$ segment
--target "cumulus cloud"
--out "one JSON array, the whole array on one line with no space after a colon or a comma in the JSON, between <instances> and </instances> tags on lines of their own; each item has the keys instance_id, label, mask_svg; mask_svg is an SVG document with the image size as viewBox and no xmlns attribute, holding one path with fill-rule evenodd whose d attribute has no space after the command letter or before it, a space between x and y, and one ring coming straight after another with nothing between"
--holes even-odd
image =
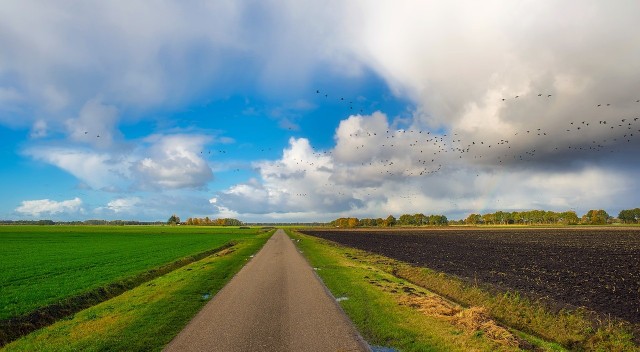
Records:
<instances>
[{"instance_id":1,"label":"cumulus cloud","mask_svg":"<svg viewBox=\"0 0 640 352\"><path fill-rule=\"evenodd\" d=\"M287 217L310 221L320 219L327 220L340 216L381 216L420 212L429 213L445 213L452 217L462 217L471 212L543 208L561 211L573 208L584 212L590 207L615 207L635 201L626 192L633 187L633 178L628 173L603 165L592 165L572 170L536 169L496 164L491 166L466 162L448 136L420 130L399 130L391 128L387 116L378 112L368 116L354 115L341 122L335 134L336 147L324 151L314 149L306 138L292 139L279 160L258 162L254 166L261 176L219 192L211 202L220 211L237 213L246 218L261 216L275 220Z\"/></svg>"},{"instance_id":2,"label":"cumulus cloud","mask_svg":"<svg viewBox=\"0 0 640 352\"><path fill-rule=\"evenodd\" d=\"M168 100L180 100L187 94L203 87L218 68L216 55L222 47L231 51L237 46L239 33L236 29L240 5L233 2L202 2L184 6L178 2L167 2L150 6L143 2L130 2L124 7L118 3L88 3L81 6L54 6L42 1L24 2L16 1L5 4L0 15L6 29L0 37L5 47L1 70L17 77L13 89L55 109L86 102L100 93L108 100L141 106L160 104Z\"/></svg>"},{"instance_id":3,"label":"cumulus cloud","mask_svg":"<svg viewBox=\"0 0 640 352\"><path fill-rule=\"evenodd\" d=\"M48 199L22 201L20 206L15 209L16 213L33 217L48 216L64 213L76 213L82 211L82 200L77 197L73 199L61 201L56 201Z\"/></svg>"},{"instance_id":4,"label":"cumulus cloud","mask_svg":"<svg viewBox=\"0 0 640 352\"><path fill-rule=\"evenodd\" d=\"M202 188L214 177L211 169L202 154L204 145L214 140L212 136L202 135L175 134L167 135L156 134L142 139L136 148L112 148L99 151L81 146L72 146L40 145L25 149L24 154L36 159L56 166L70 173L92 188L110 191L179 189L186 188Z\"/></svg>"},{"instance_id":5,"label":"cumulus cloud","mask_svg":"<svg viewBox=\"0 0 640 352\"><path fill-rule=\"evenodd\" d=\"M106 208L111 211L115 213L128 213L136 210L136 206L141 203L141 198L137 197L129 197L125 198L118 198L108 202Z\"/></svg>"},{"instance_id":6,"label":"cumulus cloud","mask_svg":"<svg viewBox=\"0 0 640 352\"><path fill-rule=\"evenodd\" d=\"M451 209L455 212L485 206L522 208L548 204L563 206L587 201L579 196L588 190L599 202L618 197L625 205L636 186L630 185L640 146L640 95L640 29L637 25L638 2L568 1L488 1L418 2L407 0L309 2L289 0L275 0L262 3L230 1L185 3L168 1L153 6L136 0L124 6L113 2L91 3L66 8L46 2L12 1L1 8L3 54L0 60L0 123L30 127L34 138L65 132L72 146L30 146L26 154L66 170L93 188L174 189L204 187L214 176L200 153L207 138L182 135L156 135L141 141L141 147L118 147L120 120L140 118L138 113L164 107L183 107L213 90L220 96L250 87L289 102L299 98L298 93L319 72L331 71L347 77L370 70L383 78L398 97L411 100L417 108L409 121L393 123L383 113L345 118L336 131L334 148L316 151L305 138L292 139L279 160L254 162L258 177L218 192L214 206L222 211L273 216L350 213L367 214L408 209ZM266 113L286 129L297 130L300 116L313 107L300 101ZM518 183L508 193L495 191L498 180ZM607 174L615 186L602 186ZM485 193L492 188L500 197Z\"/></svg>"},{"instance_id":7,"label":"cumulus cloud","mask_svg":"<svg viewBox=\"0 0 640 352\"><path fill-rule=\"evenodd\" d=\"M61 6L42 1L12 1L5 4L0 12L0 19L5 29L0 35L4 54L0 62L0 98L4 109L21 111L21 120L14 120L7 114L0 114L0 121L7 124L22 123L28 125L34 121L33 112L55 124L64 125L69 116L75 116L97 97L107 106L113 106L122 111L148 111L164 107L180 107L201 98L205 91L214 91L221 97L248 87L259 89L269 96L288 95L285 88L301 88L307 83L321 63L338 60L345 63L339 66L360 66L344 58L352 55L333 42L340 33L338 23L343 19L333 17L332 10L323 4L301 3L293 1L272 1L263 3L236 1L198 1L187 4L175 0L152 5L142 1L131 1L126 3L93 2L77 6ZM311 12L325 20L308 26Z\"/></svg>"},{"instance_id":8,"label":"cumulus cloud","mask_svg":"<svg viewBox=\"0 0 640 352\"><path fill-rule=\"evenodd\" d=\"M457 134L465 141L481 141L494 144L501 140L510 140L512 149L522 153L536 149L539 162L543 164L555 159L553 155L573 147L587 147L599 144L615 148L621 146L623 137L630 130L617 128L622 119L636 117L640 107L637 102L640 85L638 51L640 44L635 38L639 33L634 13L640 10L638 3L566 2L532 1L519 3L459 1L445 3L400 1L360 2L362 24L352 31L353 50L363 62L384 77L399 95L411 97L419 106L414 122L429 128L443 128ZM530 133L539 129L547 134L545 139ZM546 150L549 141L553 141L554 149ZM634 149L640 145L637 139L632 139ZM576 124L589 123L578 130ZM600 122L608 121L606 128Z\"/></svg>"},{"instance_id":9,"label":"cumulus cloud","mask_svg":"<svg viewBox=\"0 0 640 352\"><path fill-rule=\"evenodd\" d=\"M175 189L176 188L193 188L202 187L213 178L213 173L205 160L201 157L203 145L210 141L210 137L193 135L154 135L145 140L151 145L146 151L147 156L133 164L132 169L136 176L138 185L143 188L151 187Z\"/></svg>"},{"instance_id":10,"label":"cumulus cloud","mask_svg":"<svg viewBox=\"0 0 640 352\"><path fill-rule=\"evenodd\" d=\"M71 9L42 2L10 2L0 14L7 30L0 34L6 58L0 62L0 71L13 78L0 91L8 100L27 99L35 109L43 105L52 118L70 110L73 116L99 96L106 106L141 110L170 105L174 106L197 99L205 89L215 87L222 92L249 86L262 86L267 94L287 94L308 83L318 69L328 67L344 75L359 74L367 67L383 77L399 96L411 97L420 107L419 121L431 127L442 126L483 137L503 137L516 129L532 127L549 129L573 115L593 121L629 113L640 83L636 18L640 5L635 2L533 1L512 3L463 1L445 2L385 1L315 2L276 0L263 3L243 2L199 2L187 4L170 0L153 6L133 0L124 8L118 3L92 3ZM541 93L554 95L543 103L530 98L529 103L510 99L516 96L531 98ZM599 102L610 102L616 107L605 113L590 111ZM278 118L285 128L296 127L295 118Z\"/></svg>"},{"instance_id":11,"label":"cumulus cloud","mask_svg":"<svg viewBox=\"0 0 640 352\"><path fill-rule=\"evenodd\" d=\"M130 176L127 167L127 162L126 157L115 155L105 152L97 152L91 149L79 147L43 146L27 148L24 153L33 158L56 166L68 172L89 186L94 189L108 189L121 186L126 179Z\"/></svg>"},{"instance_id":12,"label":"cumulus cloud","mask_svg":"<svg viewBox=\"0 0 640 352\"><path fill-rule=\"evenodd\" d=\"M216 195L214 206L234 211L240 213L255 213L259 214L276 213L316 212L320 214L326 212L346 211L360 206L361 201L344 191L330 179L333 173L334 163L331 157L325 153L315 151L310 145L308 140L303 138L298 139L290 138L289 147L283 150L283 156L280 160L258 162L253 165L260 172L260 180L252 179L245 183L236 185Z\"/></svg>"}]
</instances>

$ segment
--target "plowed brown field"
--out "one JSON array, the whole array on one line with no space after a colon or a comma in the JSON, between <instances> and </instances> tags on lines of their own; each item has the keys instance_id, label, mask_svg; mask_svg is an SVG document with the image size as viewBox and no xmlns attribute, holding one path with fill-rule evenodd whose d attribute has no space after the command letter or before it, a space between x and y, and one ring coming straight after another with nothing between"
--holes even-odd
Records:
<instances>
[{"instance_id":1,"label":"plowed brown field","mask_svg":"<svg viewBox=\"0 0 640 352\"><path fill-rule=\"evenodd\" d=\"M640 323L640 228L501 228L485 229L463 228L448 228L429 230L376 230L305 230L301 232L417 265L452 274L467 280L474 280L503 289L514 290L533 297L546 297L562 305L582 306L599 313L616 317L635 323Z\"/></svg>"}]
</instances>

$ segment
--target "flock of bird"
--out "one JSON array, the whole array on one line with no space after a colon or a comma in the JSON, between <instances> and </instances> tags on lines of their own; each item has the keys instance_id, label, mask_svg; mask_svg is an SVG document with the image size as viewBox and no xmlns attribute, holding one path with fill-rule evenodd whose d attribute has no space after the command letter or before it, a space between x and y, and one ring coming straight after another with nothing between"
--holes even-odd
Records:
<instances>
[{"instance_id":1,"label":"flock of bird","mask_svg":"<svg viewBox=\"0 0 640 352\"><path fill-rule=\"evenodd\" d=\"M554 123L552 128L550 124L540 123L539 127L531 123L520 130L512 131L509 135L503 134L496 138L483 138L471 136L467 133L437 133L425 130L411 129L368 130L363 128L351 133L342 150L316 152L312 160L294 159L297 170L307 170L318 167L316 158L338 153L342 155L349 154L349 160L358 160L358 163L348 162L341 166L354 173L378 179L429 176L440 172L447 166L457 162L474 163L481 167L502 167L506 164L510 164L536 161L536 158L552 160L557 157L566 159L590 157L585 153L604 155L625 149L624 144L640 143L640 117L631 116L614 118L615 111L605 111L614 108L614 103L594 103L591 118L577 119ZM537 98L549 101L557 98L552 94L539 93L532 95L516 95L511 98L500 98L500 102L515 104L526 99ZM338 97L338 101L344 103L347 112L358 111L362 114L364 109L355 105L353 100ZM339 187L337 183L328 183L322 186L329 189ZM329 94L316 89L317 94L329 99ZM640 103L640 99L622 104ZM295 196L309 196L305 192ZM600 116L599 120L593 121L594 116ZM372 170L379 176L375 176Z\"/></svg>"},{"instance_id":2,"label":"flock of bird","mask_svg":"<svg viewBox=\"0 0 640 352\"><path fill-rule=\"evenodd\" d=\"M334 154L349 155L349 160L359 160L340 165L350 172L381 180L388 178L428 176L441 172L445 167L457 162L474 163L481 167L495 167L516 163L535 161L537 157L553 159L556 155L563 157L578 157L577 153L605 154L618 152L622 146L640 140L640 116L622 116L614 118L616 105L608 102L599 102L592 105L591 118L574 118L564 122L555 122L553 127L541 122L538 127L529 121L529 128L525 127L508 135L504 132L495 138L480 138L461 131L452 131L444 133L416 129L360 130L351 132L339 151L337 145L334 150L317 152L309 160L293 159L294 165L286 165L282 162L275 163L277 168L299 171L316 169L320 167L322 157L333 157L333 161L341 159ZM538 93L499 98L499 102L513 107L522 102L548 104L558 99L554 94ZM367 109L356 99L347 99L343 97L335 97L317 88L315 93L323 100L333 99L344 108L347 115L364 114ZM200 151L201 156L228 155L228 149ZM256 151L271 155L272 148L258 147ZM636 104L640 108L640 98L616 104ZM308 197L308 193L294 193L295 197ZM338 184L330 183L323 186L334 189ZM239 172L241 168L233 168L233 172ZM593 116L600 116L596 122ZM83 131L87 136L91 131Z\"/></svg>"}]
</instances>

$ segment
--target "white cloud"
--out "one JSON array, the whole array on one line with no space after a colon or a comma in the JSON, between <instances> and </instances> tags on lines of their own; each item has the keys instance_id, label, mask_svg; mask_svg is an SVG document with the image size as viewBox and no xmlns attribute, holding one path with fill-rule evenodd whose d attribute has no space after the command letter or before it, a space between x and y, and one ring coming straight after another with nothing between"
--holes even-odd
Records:
<instances>
[{"instance_id":1,"label":"white cloud","mask_svg":"<svg viewBox=\"0 0 640 352\"><path fill-rule=\"evenodd\" d=\"M294 103L266 112L286 129L297 129L300 116L311 107L296 94L321 71L349 76L372 70L383 78L398 97L411 99L418 109L402 132L383 113L345 118L336 131L334 150L316 151L305 138L291 140L280 160L256 162L259 177L219 192L215 206L222 211L297 217L338 213L370 214L407 209L463 211L486 206L531 207L589 202L583 193L610 205L616 196L632 197L628 180L635 172L627 169L638 161L640 122L620 121L638 116L640 83L640 28L637 24L638 2L571 1L488 1L420 2L405 0L311 2L288 0L276 0L263 3L229 1L188 3L167 1L152 5L142 1L86 3L81 6L62 6L48 2L11 1L0 8L2 55L0 59L0 95L2 124L31 127L34 139L66 131L70 143L63 146L29 146L25 154L64 169L94 189L154 189L203 188L214 176L200 153L208 138L176 134L151 136L136 147L121 143L120 119L139 119L153 109L182 107L213 91L222 96L249 88ZM494 183L501 179L519 184L505 195ZM606 176L628 188L598 186ZM500 197L484 193L492 188Z\"/></svg>"},{"instance_id":2,"label":"white cloud","mask_svg":"<svg viewBox=\"0 0 640 352\"><path fill-rule=\"evenodd\" d=\"M137 148L133 149L117 145L113 148L96 151L85 147L75 146L64 147L47 145L36 146L25 149L24 154L36 159L56 166L70 173L84 183L95 189L120 192L128 189L141 190L152 190L194 188L202 188L214 177L211 169L202 154L204 145L215 140L212 136L181 134L164 135L156 134L141 140Z\"/></svg>"},{"instance_id":3,"label":"white cloud","mask_svg":"<svg viewBox=\"0 0 640 352\"><path fill-rule=\"evenodd\" d=\"M640 42L635 39L640 34L635 13L640 11L640 3L614 3L570 1L566 2L538 1L505 3L501 1L478 2L474 1L435 2L390 1L364 2L359 3L360 26L352 26L351 49L365 65L371 67L386 79L399 96L410 96L419 106L418 122L430 127L442 127L466 140L498 141L502 139L518 140L520 151L537 150L546 154L553 153L543 149L550 139L563 148L608 140L625 133L596 125L602 120L614 121L635 116L638 110L637 93L640 89L640 81L635 73L640 69ZM571 127L570 122L590 122L590 128L579 133L563 133ZM527 131L539 129L547 132L548 140L521 135ZM598 103L612 103L609 109L596 109Z\"/></svg>"},{"instance_id":4,"label":"white cloud","mask_svg":"<svg viewBox=\"0 0 640 352\"><path fill-rule=\"evenodd\" d=\"M118 198L108 202L106 208L110 210L115 213L127 213L138 210L136 208L141 202L141 198L137 197L129 197L125 198Z\"/></svg>"},{"instance_id":5,"label":"white cloud","mask_svg":"<svg viewBox=\"0 0 640 352\"><path fill-rule=\"evenodd\" d=\"M579 211L605 207L612 209L633 200L626 194L632 184L630 174L601 165L572 169L533 169L519 166L474 164L460 158L450 137L419 130L391 130L386 116L378 112L370 116L353 115L342 122L336 131L336 145L332 150L322 151L313 149L306 139L292 139L279 160L258 162L255 166L261 176L217 193L212 204L221 211L234 213L245 219L272 219L327 220L342 216L355 216L364 217L421 212L429 214L444 213L453 218L461 218L472 212L485 212L497 210L547 209L561 211L573 208Z\"/></svg>"},{"instance_id":6,"label":"white cloud","mask_svg":"<svg viewBox=\"0 0 640 352\"><path fill-rule=\"evenodd\" d=\"M33 217L39 217L43 215L48 216L63 213L76 213L82 211L82 200L76 197L76 198L59 202L57 201L47 199L22 201L20 206L15 209L16 212L25 215Z\"/></svg>"},{"instance_id":7,"label":"white cloud","mask_svg":"<svg viewBox=\"0 0 640 352\"><path fill-rule=\"evenodd\" d=\"M202 187L213 178L213 173L207 163L201 156L203 152L203 145L211 141L210 137L199 135L154 135L145 140L151 145L145 152L145 157L133 164L132 168L139 186L143 188L193 188Z\"/></svg>"},{"instance_id":8,"label":"white cloud","mask_svg":"<svg viewBox=\"0 0 640 352\"><path fill-rule=\"evenodd\" d=\"M3 5L0 17L7 29L0 38L4 45L5 60L0 61L1 71L14 73L31 96L54 108L60 108L70 103L81 103L101 93L107 100L142 106L182 98L185 94L206 85L218 68L214 54L224 48L231 50L238 46L239 27L237 26L241 5L231 1L211 3L203 2L184 6L178 2L166 2L151 6L143 1L133 1L126 4L93 2L77 6L54 6L45 1L26 2L15 1ZM212 59L198 61L196 54Z\"/></svg>"},{"instance_id":9,"label":"white cloud","mask_svg":"<svg viewBox=\"0 0 640 352\"><path fill-rule=\"evenodd\" d=\"M412 98L425 113L419 116L429 125L468 130L473 116L485 116L501 122L507 129L523 127L535 117L538 125L548 127L569 114L582 116L597 101L625 102L634 99L640 83L635 74L639 68L636 14L640 7L637 2L532 1L508 3L493 1L418 2L405 0L330 2L275 0L264 3L228 1L184 3L174 0L152 5L142 1L131 1L124 7L118 2L90 3L80 6L61 6L43 2L9 2L0 12L0 19L8 29L0 35L5 59L0 62L0 72L11 73L12 84L0 89L0 96L21 97L37 110L43 105L54 120L76 115L76 111L96 97L120 110L150 109L192 102L213 86L223 93L258 84L266 94L287 96L309 82L319 68L337 71L344 75L359 74L366 68L373 70L385 79L398 95ZM533 105L503 103L495 97L525 96L539 92L554 94L553 103L531 109ZM295 118L288 117L278 120L287 128L296 126ZM475 128L474 133L489 133L486 128ZM590 113L586 117L596 122L598 117ZM618 103L618 109L629 110Z\"/></svg>"},{"instance_id":10,"label":"white cloud","mask_svg":"<svg viewBox=\"0 0 640 352\"><path fill-rule=\"evenodd\" d=\"M0 100L7 111L19 110L21 119L0 114L0 123L31 125L36 117L46 119L51 128L63 129L70 116L76 116L99 96L99 104L127 113L117 119L139 120L140 113L160 108L179 108L203 98L203 93L207 93L206 99L224 97L246 88L257 89L264 94L295 101L300 95L291 93L303 88L313 78L316 69L333 62L340 63L332 69L347 74L360 72L360 64L339 38L343 33L340 3L300 3L296 1L271 1L264 3L240 1L198 1L187 4L179 1L168 1L152 5L143 1L86 3L81 6L54 4L37 1L10 1L0 8L0 21L5 29L0 35L3 51L0 61ZM295 116L277 118L286 128L296 126Z\"/></svg>"},{"instance_id":11,"label":"white cloud","mask_svg":"<svg viewBox=\"0 0 640 352\"><path fill-rule=\"evenodd\" d=\"M258 169L260 174L260 180L252 179L245 183L236 185L217 194L214 206L231 210L238 213L252 213L256 214L277 213L283 213L294 214L298 212L313 212L320 213L324 212L345 211L356 207L360 201L341 191L340 185L334 185L331 177L333 172L334 164L331 157L321 152L316 152L310 145L308 140L303 138L297 139L291 138L289 142L289 148L283 150L283 156L281 160L256 162L253 166Z\"/></svg>"},{"instance_id":12,"label":"white cloud","mask_svg":"<svg viewBox=\"0 0 640 352\"><path fill-rule=\"evenodd\" d=\"M120 185L129 177L126 157L119 160L120 156L115 156L105 152L96 152L90 149L82 148L46 146L28 148L24 153L33 158L56 166L70 173L74 176L94 189L103 189Z\"/></svg>"}]
</instances>

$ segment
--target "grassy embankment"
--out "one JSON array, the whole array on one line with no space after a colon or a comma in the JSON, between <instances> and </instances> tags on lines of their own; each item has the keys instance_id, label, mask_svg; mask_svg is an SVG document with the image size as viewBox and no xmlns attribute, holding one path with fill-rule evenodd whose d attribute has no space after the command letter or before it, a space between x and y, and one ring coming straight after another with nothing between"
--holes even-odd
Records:
<instances>
[{"instance_id":1,"label":"grassy embankment","mask_svg":"<svg viewBox=\"0 0 640 352\"><path fill-rule=\"evenodd\" d=\"M339 303L365 337L372 344L390 346L405 351L448 350L514 350L523 349L560 350L639 351L638 346L634 344L629 326L612 323L596 325L583 311L569 311L551 312L544 304L527 300L515 294L495 294L475 285L470 285L456 278L424 268L415 267L389 258L359 250L341 246L331 242L293 232L289 235L299 240L298 245L335 297L349 297Z\"/></svg>"},{"instance_id":2,"label":"grassy embankment","mask_svg":"<svg viewBox=\"0 0 640 352\"><path fill-rule=\"evenodd\" d=\"M0 226L0 265L3 269L0 273L0 342L9 340L68 315L117 295L142 283L220 250L236 241L255 236L259 229L194 227L126 226Z\"/></svg>"},{"instance_id":3,"label":"grassy embankment","mask_svg":"<svg viewBox=\"0 0 640 352\"><path fill-rule=\"evenodd\" d=\"M116 297L77 313L71 317L39 330L11 343L4 348L8 351L106 351L161 350L216 293L237 273L250 257L260 249L274 231L264 234L239 238L234 246L180 268L128 291Z\"/></svg>"}]
</instances>

